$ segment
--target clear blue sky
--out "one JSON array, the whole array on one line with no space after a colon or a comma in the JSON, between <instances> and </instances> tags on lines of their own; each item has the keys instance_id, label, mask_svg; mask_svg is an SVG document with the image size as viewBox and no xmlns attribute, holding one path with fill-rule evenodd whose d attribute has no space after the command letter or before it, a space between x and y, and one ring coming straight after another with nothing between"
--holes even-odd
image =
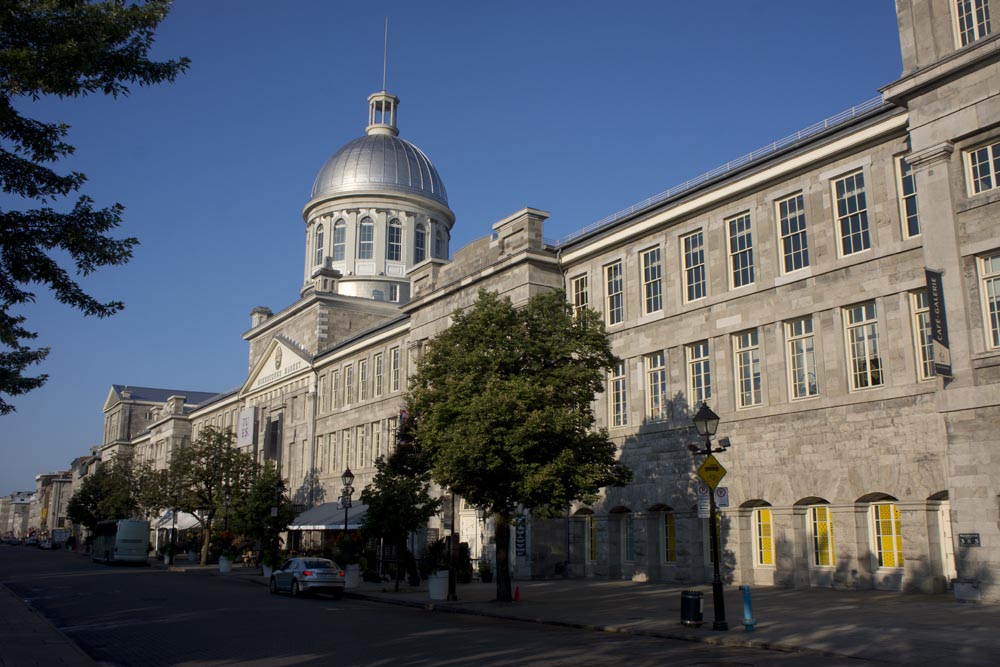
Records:
<instances>
[{"instance_id":1,"label":"clear blue sky","mask_svg":"<svg viewBox=\"0 0 1000 667\"><path fill-rule=\"evenodd\" d=\"M224 391L241 385L247 371L248 349L242 339L253 306L264 305L277 312L298 298L304 252L304 224L300 215L319 167L343 144L363 134L367 118L367 95L381 88L384 19L390 17L388 89L401 98L398 121L402 136L422 148L440 171L456 218L451 251L489 233L491 223L527 205L551 212L544 235L557 238L874 96L902 73L893 0L649 2L363 2L228 0L179 0L158 32L155 57L191 57L191 70L174 84L136 90L126 99L47 100L19 105L31 115L69 123L76 156L64 164L89 175L84 190L101 205L125 204L125 223L118 233L141 238L132 263L87 277L82 284L100 299L124 299L126 311L106 321L87 318L39 293L38 303L23 311L52 354L40 370L50 377L45 387L15 401L17 413L0 418L0 493L34 489L34 475L65 468L102 438L102 405L111 383L202 391Z\"/></svg>"}]
</instances>

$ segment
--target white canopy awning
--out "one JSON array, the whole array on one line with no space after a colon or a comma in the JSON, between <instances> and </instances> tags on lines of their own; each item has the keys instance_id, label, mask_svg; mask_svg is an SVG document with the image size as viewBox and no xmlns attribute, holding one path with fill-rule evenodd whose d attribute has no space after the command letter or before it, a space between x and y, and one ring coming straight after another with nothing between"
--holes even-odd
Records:
<instances>
[{"instance_id":1,"label":"white canopy awning","mask_svg":"<svg viewBox=\"0 0 1000 667\"><path fill-rule=\"evenodd\" d=\"M305 511L295 518L289 526L289 530L345 530L345 512L336 501L322 504ZM367 510L367 506L359 502L354 502L346 514L346 530L356 530L361 528L361 521Z\"/></svg>"},{"instance_id":2,"label":"white canopy awning","mask_svg":"<svg viewBox=\"0 0 1000 667\"><path fill-rule=\"evenodd\" d=\"M200 525L200 521L192 514L181 511L176 511L176 528L179 530L186 530ZM158 518L153 523L153 529L167 529L174 528L174 510L167 510Z\"/></svg>"}]
</instances>

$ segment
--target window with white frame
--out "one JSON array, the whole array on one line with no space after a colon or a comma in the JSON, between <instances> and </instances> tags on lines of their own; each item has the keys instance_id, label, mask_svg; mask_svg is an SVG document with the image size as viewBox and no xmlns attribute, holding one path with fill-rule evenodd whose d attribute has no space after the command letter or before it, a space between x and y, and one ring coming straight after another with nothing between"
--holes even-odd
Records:
<instances>
[{"instance_id":1,"label":"window with white frame","mask_svg":"<svg viewBox=\"0 0 1000 667\"><path fill-rule=\"evenodd\" d=\"M834 540L831 514L827 506L815 506L809 508L808 513L809 528L812 539L812 565L818 567L831 567L835 565L834 556Z\"/></svg>"},{"instance_id":2,"label":"window with white frame","mask_svg":"<svg viewBox=\"0 0 1000 667\"><path fill-rule=\"evenodd\" d=\"M358 361L358 381L359 385L358 390L358 397L359 401L367 400L368 396L368 359L363 359Z\"/></svg>"},{"instance_id":3,"label":"window with white frame","mask_svg":"<svg viewBox=\"0 0 1000 667\"><path fill-rule=\"evenodd\" d=\"M885 503L876 503L871 506L870 522L872 526L873 538L878 568L903 568L903 539L901 529L901 517L898 507L895 503L887 502Z\"/></svg>"},{"instance_id":4,"label":"window with white frame","mask_svg":"<svg viewBox=\"0 0 1000 667\"><path fill-rule=\"evenodd\" d=\"M636 561L634 516L630 511L623 515L621 523L622 529L622 537L623 559L630 562Z\"/></svg>"},{"instance_id":5,"label":"window with white frame","mask_svg":"<svg viewBox=\"0 0 1000 667\"><path fill-rule=\"evenodd\" d=\"M959 46L965 46L981 39L991 34L990 0L955 0L955 15Z\"/></svg>"},{"instance_id":6,"label":"window with white frame","mask_svg":"<svg viewBox=\"0 0 1000 667\"><path fill-rule=\"evenodd\" d=\"M884 383L883 367L879 351L876 305L873 301L845 308L845 329L849 360L850 384L852 389L857 390L880 386Z\"/></svg>"},{"instance_id":7,"label":"window with white frame","mask_svg":"<svg viewBox=\"0 0 1000 667\"><path fill-rule=\"evenodd\" d=\"M662 264L660 247L645 250L641 254L643 293L643 310L645 314L661 311L663 307L662 292Z\"/></svg>"},{"instance_id":8,"label":"window with white frame","mask_svg":"<svg viewBox=\"0 0 1000 667\"><path fill-rule=\"evenodd\" d=\"M1000 141L966 153L966 161L972 195L995 189L999 186L998 181L998 175L1000 175Z\"/></svg>"},{"instance_id":9,"label":"window with white frame","mask_svg":"<svg viewBox=\"0 0 1000 667\"><path fill-rule=\"evenodd\" d=\"M744 408L759 405L762 401L760 352L758 330L754 329L733 335L735 373L736 383L737 407Z\"/></svg>"},{"instance_id":10,"label":"window with white frame","mask_svg":"<svg viewBox=\"0 0 1000 667\"><path fill-rule=\"evenodd\" d=\"M613 325L622 322L624 318L624 291L622 261L618 261L605 266L606 288L606 324Z\"/></svg>"},{"instance_id":11,"label":"window with white frame","mask_svg":"<svg viewBox=\"0 0 1000 667\"><path fill-rule=\"evenodd\" d=\"M394 218L388 222L387 233L386 258L389 261L401 261L402 255L402 226L399 220Z\"/></svg>"},{"instance_id":12,"label":"window with white frame","mask_svg":"<svg viewBox=\"0 0 1000 667\"><path fill-rule=\"evenodd\" d=\"M903 226L903 238L912 238L921 234L918 214L916 180L912 169L904 157L899 157L896 162L901 215Z\"/></svg>"},{"instance_id":13,"label":"window with white frame","mask_svg":"<svg viewBox=\"0 0 1000 667\"><path fill-rule=\"evenodd\" d=\"M585 274L575 277L571 281L571 290L573 302L574 313L589 306L588 279L588 275Z\"/></svg>"},{"instance_id":14,"label":"window with white frame","mask_svg":"<svg viewBox=\"0 0 1000 667\"><path fill-rule=\"evenodd\" d=\"M627 393L626 364L624 360L619 360L615 364L611 373L610 380L610 388L609 395L611 404L610 409L609 421L612 427L619 427L627 425Z\"/></svg>"},{"instance_id":15,"label":"window with white frame","mask_svg":"<svg viewBox=\"0 0 1000 667\"><path fill-rule=\"evenodd\" d=\"M819 395L814 345L813 320L810 316L790 321L785 323L786 338L788 347L788 362L790 393L793 400Z\"/></svg>"},{"instance_id":16,"label":"window with white frame","mask_svg":"<svg viewBox=\"0 0 1000 667\"><path fill-rule=\"evenodd\" d=\"M775 552L773 534L772 514L770 508L761 508L753 510L753 518L755 541L755 561L758 566L773 566Z\"/></svg>"},{"instance_id":17,"label":"window with white frame","mask_svg":"<svg viewBox=\"0 0 1000 667\"><path fill-rule=\"evenodd\" d=\"M400 387L400 347L395 347L390 350L390 391L399 391Z\"/></svg>"},{"instance_id":18,"label":"window with white frame","mask_svg":"<svg viewBox=\"0 0 1000 667\"><path fill-rule=\"evenodd\" d=\"M382 448L382 436L381 421L375 421L370 424L371 442L371 463L374 463L379 457L383 455Z\"/></svg>"},{"instance_id":19,"label":"window with white frame","mask_svg":"<svg viewBox=\"0 0 1000 667\"><path fill-rule=\"evenodd\" d=\"M348 468L354 452L352 445L352 429L348 428L343 429L342 446L342 459L345 468Z\"/></svg>"},{"instance_id":20,"label":"window with white frame","mask_svg":"<svg viewBox=\"0 0 1000 667\"><path fill-rule=\"evenodd\" d=\"M987 335L987 344L990 349L1000 348L1000 253L980 257L978 261L980 278L980 288L983 305L985 327Z\"/></svg>"},{"instance_id":21,"label":"window with white frame","mask_svg":"<svg viewBox=\"0 0 1000 667\"><path fill-rule=\"evenodd\" d=\"M389 301L395 303L400 302L400 286L394 283L389 285Z\"/></svg>"},{"instance_id":22,"label":"window with white frame","mask_svg":"<svg viewBox=\"0 0 1000 667\"><path fill-rule=\"evenodd\" d=\"M366 428L363 424L356 427L356 433L357 455L356 464L358 468L366 467L368 465L366 445Z\"/></svg>"},{"instance_id":23,"label":"window with white frame","mask_svg":"<svg viewBox=\"0 0 1000 667\"><path fill-rule=\"evenodd\" d=\"M387 440L386 444L387 454L391 454L394 449L397 442L398 434L398 417L391 417L386 419L386 426Z\"/></svg>"},{"instance_id":24,"label":"window with white frame","mask_svg":"<svg viewBox=\"0 0 1000 667\"><path fill-rule=\"evenodd\" d=\"M318 379L317 398L319 408L318 408L321 413L325 411L326 407L327 394L326 387L326 375L320 375Z\"/></svg>"},{"instance_id":25,"label":"window with white frame","mask_svg":"<svg viewBox=\"0 0 1000 667\"><path fill-rule=\"evenodd\" d=\"M659 351L645 357L647 385L647 418L651 421L660 421L667 418L667 376L664 352Z\"/></svg>"},{"instance_id":26,"label":"window with white frame","mask_svg":"<svg viewBox=\"0 0 1000 667\"><path fill-rule=\"evenodd\" d=\"M737 288L752 284L754 280L754 265L751 218L748 212L726 220L729 242L729 257L732 287Z\"/></svg>"},{"instance_id":27,"label":"window with white frame","mask_svg":"<svg viewBox=\"0 0 1000 667\"><path fill-rule=\"evenodd\" d=\"M341 389L340 382L340 370L333 370L331 383L332 385L332 407L335 408L339 407L341 403L341 398L340 393Z\"/></svg>"},{"instance_id":28,"label":"window with white frame","mask_svg":"<svg viewBox=\"0 0 1000 667\"><path fill-rule=\"evenodd\" d=\"M706 272L704 252L704 232L700 230L681 238L684 267L685 301L690 302L703 298L707 295L706 286Z\"/></svg>"},{"instance_id":29,"label":"window with white frame","mask_svg":"<svg viewBox=\"0 0 1000 667\"><path fill-rule=\"evenodd\" d=\"M372 259L374 254L374 221L369 217L364 217L361 221L359 226L358 247L357 259Z\"/></svg>"},{"instance_id":30,"label":"window with white frame","mask_svg":"<svg viewBox=\"0 0 1000 667\"><path fill-rule=\"evenodd\" d=\"M384 368L383 353L378 353L374 355L374 362L373 366L374 374L374 397L380 397L383 393L383 382Z\"/></svg>"},{"instance_id":31,"label":"window with white frame","mask_svg":"<svg viewBox=\"0 0 1000 667\"><path fill-rule=\"evenodd\" d=\"M354 401L354 370L353 365L347 365L344 369L345 381L344 404L349 405Z\"/></svg>"},{"instance_id":32,"label":"window with white frame","mask_svg":"<svg viewBox=\"0 0 1000 667\"><path fill-rule=\"evenodd\" d=\"M442 229L437 229L435 232L434 247L434 257L442 259L447 259L447 246L445 234Z\"/></svg>"},{"instance_id":33,"label":"window with white frame","mask_svg":"<svg viewBox=\"0 0 1000 667\"><path fill-rule=\"evenodd\" d=\"M419 222L415 227L414 238L414 263L422 262L426 258L427 232L425 225Z\"/></svg>"},{"instance_id":34,"label":"window with white frame","mask_svg":"<svg viewBox=\"0 0 1000 667\"><path fill-rule=\"evenodd\" d=\"M344 220L340 219L334 224L333 243L333 261L343 261L345 257L346 227Z\"/></svg>"},{"instance_id":35,"label":"window with white frame","mask_svg":"<svg viewBox=\"0 0 1000 667\"><path fill-rule=\"evenodd\" d=\"M917 373L919 380L926 380L934 378L936 374L934 366L933 344L928 294L925 289L910 293L910 301L912 316L912 324L916 355Z\"/></svg>"},{"instance_id":36,"label":"window with white frame","mask_svg":"<svg viewBox=\"0 0 1000 667\"><path fill-rule=\"evenodd\" d=\"M315 237L315 257L314 264L319 265L323 263L324 253L324 224L318 224L316 228Z\"/></svg>"},{"instance_id":37,"label":"window with white frame","mask_svg":"<svg viewBox=\"0 0 1000 667\"><path fill-rule=\"evenodd\" d=\"M840 255L845 256L870 249L871 244L870 239L864 178L863 172L861 170L834 181L834 191L836 203L836 212L840 241Z\"/></svg>"},{"instance_id":38,"label":"window with white frame","mask_svg":"<svg viewBox=\"0 0 1000 667\"><path fill-rule=\"evenodd\" d=\"M705 402L711 397L711 378L708 340L705 340L686 346L688 393L689 406L693 409L700 403Z\"/></svg>"},{"instance_id":39,"label":"window with white frame","mask_svg":"<svg viewBox=\"0 0 1000 667\"><path fill-rule=\"evenodd\" d=\"M809 266L808 240L806 232L806 219L804 207L804 196L800 193L776 202L782 258L782 272L786 274Z\"/></svg>"},{"instance_id":40,"label":"window with white frame","mask_svg":"<svg viewBox=\"0 0 1000 667\"><path fill-rule=\"evenodd\" d=\"M673 512L668 511L663 513L663 520L661 523L661 550L662 562L667 563L677 562L676 534L675 517Z\"/></svg>"}]
</instances>

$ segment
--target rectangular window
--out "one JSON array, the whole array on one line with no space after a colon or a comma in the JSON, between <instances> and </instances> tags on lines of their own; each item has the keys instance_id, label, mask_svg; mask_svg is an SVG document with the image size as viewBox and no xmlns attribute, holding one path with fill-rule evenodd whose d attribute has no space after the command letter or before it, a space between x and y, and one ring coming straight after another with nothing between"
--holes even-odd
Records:
<instances>
[{"instance_id":1,"label":"rectangular window","mask_svg":"<svg viewBox=\"0 0 1000 667\"><path fill-rule=\"evenodd\" d=\"M711 379L708 341L706 340L686 346L689 406L693 409L699 404L711 398Z\"/></svg>"},{"instance_id":2,"label":"rectangular window","mask_svg":"<svg viewBox=\"0 0 1000 667\"><path fill-rule=\"evenodd\" d=\"M809 509L809 518L812 537L813 551L813 566L830 567L834 566L834 546L831 514L826 506L816 506Z\"/></svg>"},{"instance_id":3,"label":"rectangular window","mask_svg":"<svg viewBox=\"0 0 1000 667\"><path fill-rule=\"evenodd\" d=\"M340 386L340 371L335 369L332 373L332 398L333 408L336 408L340 406L341 399L340 394L341 387Z\"/></svg>"},{"instance_id":4,"label":"rectangular window","mask_svg":"<svg viewBox=\"0 0 1000 667\"><path fill-rule=\"evenodd\" d=\"M354 394L354 370L352 365L348 365L344 367L345 383L344 404L349 405L353 402Z\"/></svg>"},{"instance_id":5,"label":"rectangular window","mask_svg":"<svg viewBox=\"0 0 1000 667\"><path fill-rule=\"evenodd\" d=\"M400 387L400 347L395 347L390 350L390 391L399 391Z\"/></svg>"},{"instance_id":6,"label":"rectangular window","mask_svg":"<svg viewBox=\"0 0 1000 667\"><path fill-rule=\"evenodd\" d=\"M995 143L967 153L967 161L972 192L976 194L998 188L998 173L1000 173L1000 143Z\"/></svg>"},{"instance_id":7,"label":"rectangular window","mask_svg":"<svg viewBox=\"0 0 1000 667\"><path fill-rule=\"evenodd\" d=\"M595 515L588 515L587 522L588 561L597 561L598 550L597 521Z\"/></svg>"},{"instance_id":8,"label":"rectangular window","mask_svg":"<svg viewBox=\"0 0 1000 667\"><path fill-rule=\"evenodd\" d=\"M878 568L903 568L903 550L901 530L901 519L898 507L893 503L881 503L872 505L872 516L874 527Z\"/></svg>"},{"instance_id":9,"label":"rectangular window","mask_svg":"<svg viewBox=\"0 0 1000 667\"><path fill-rule=\"evenodd\" d=\"M606 318L607 324L612 325L622 322L624 318L624 293L622 263L619 261L605 267L606 285Z\"/></svg>"},{"instance_id":10,"label":"rectangular window","mask_svg":"<svg viewBox=\"0 0 1000 667\"><path fill-rule=\"evenodd\" d=\"M916 356L918 379L923 380L931 379L936 375L934 367L933 346L929 302L926 290L921 290L910 294L914 340L916 349Z\"/></svg>"},{"instance_id":11,"label":"rectangular window","mask_svg":"<svg viewBox=\"0 0 1000 667\"><path fill-rule=\"evenodd\" d=\"M374 355L374 397L380 397L383 393L383 382L384 368L383 353L378 353Z\"/></svg>"},{"instance_id":12,"label":"rectangular window","mask_svg":"<svg viewBox=\"0 0 1000 667\"><path fill-rule=\"evenodd\" d=\"M752 284L754 280L754 267L751 218L749 212L726 220L729 239L729 253L732 287L737 288Z\"/></svg>"},{"instance_id":13,"label":"rectangular window","mask_svg":"<svg viewBox=\"0 0 1000 667\"><path fill-rule=\"evenodd\" d=\"M317 393L317 399L319 406L319 411L322 412L326 409L326 375L320 375L319 378Z\"/></svg>"},{"instance_id":14,"label":"rectangular window","mask_svg":"<svg viewBox=\"0 0 1000 667\"><path fill-rule=\"evenodd\" d=\"M882 365L879 353L876 308L874 301L845 308L845 322L850 372L851 388L855 390L881 386L884 382Z\"/></svg>"},{"instance_id":15,"label":"rectangular window","mask_svg":"<svg viewBox=\"0 0 1000 667\"><path fill-rule=\"evenodd\" d=\"M400 302L400 288L398 284L389 284L389 301L395 303Z\"/></svg>"},{"instance_id":16,"label":"rectangular window","mask_svg":"<svg viewBox=\"0 0 1000 667\"><path fill-rule=\"evenodd\" d=\"M959 41L961 46L966 46L991 34L991 26L989 0L956 0L956 16Z\"/></svg>"},{"instance_id":17,"label":"rectangular window","mask_svg":"<svg viewBox=\"0 0 1000 667\"><path fill-rule=\"evenodd\" d=\"M635 561L636 557L635 547L634 524L634 519L632 513L628 513L623 516L621 524L622 528L622 537L623 555L625 561Z\"/></svg>"},{"instance_id":18,"label":"rectangular window","mask_svg":"<svg viewBox=\"0 0 1000 667\"><path fill-rule=\"evenodd\" d=\"M647 381L647 418L651 421L660 421L667 418L667 375L664 352L660 351L645 357L645 361Z\"/></svg>"},{"instance_id":19,"label":"rectangular window","mask_svg":"<svg viewBox=\"0 0 1000 667\"><path fill-rule=\"evenodd\" d=\"M788 349L788 364L791 394L792 399L806 398L818 395L817 373L814 346L813 321L811 317L808 317L786 322L785 326Z\"/></svg>"},{"instance_id":20,"label":"rectangular window","mask_svg":"<svg viewBox=\"0 0 1000 667\"><path fill-rule=\"evenodd\" d=\"M376 421L371 423L370 427L371 437L371 463L374 463L378 458L384 454L382 450L382 436L381 421Z\"/></svg>"},{"instance_id":21,"label":"rectangular window","mask_svg":"<svg viewBox=\"0 0 1000 667\"><path fill-rule=\"evenodd\" d=\"M1000 254L988 256L979 258L980 286L981 296L983 303L985 328L987 332L987 344L990 349L1000 348Z\"/></svg>"},{"instance_id":22,"label":"rectangular window","mask_svg":"<svg viewBox=\"0 0 1000 667\"><path fill-rule=\"evenodd\" d=\"M611 375L610 382L611 385L609 394L611 401L610 422L613 427L619 427L627 425L627 402L626 365L625 361L618 361L615 365Z\"/></svg>"},{"instance_id":23,"label":"rectangular window","mask_svg":"<svg viewBox=\"0 0 1000 667\"><path fill-rule=\"evenodd\" d=\"M901 214L903 225L903 238L910 238L920 235L920 228L917 207L917 199L916 182L912 169L904 157L899 157L897 161L897 172Z\"/></svg>"},{"instance_id":24,"label":"rectangular window","mask_svg":"<svg viewBox=\"0 0 1000 667\"><path fill-rule=\"evenodd\" d=\"M588 276L585 274L572 279L571 285L574 313L589 306L588 280Z\"/></svg>"},{"instance_id":25,"label":"rectangular window","mask_svg":"<svg viewBox=\"0 0 1000 667\"><path fill-rule=\"evenodd\" d=\"M756 329L734 335L734 357L738 408L745 408L761 404L762 400L761 383L761 369L758 331Z\"/></svg>"},{"instance_id":26,"label":"rectangular window","mask_svg":"<svg viewBox=\"0 0 1000 667\"><path fill-rule=\"evenodd\" d=\"M663 514L662 533L662 560L666 563L675 562L677 559L675 518L673 513L667 512Z\"/></svg>"},{"instance_id":27,"label":"rectangular window","mask_svg":"<svg viewBox=\"0 0 1000 667\"><path fill-rule=\"evenodd\" d=\"M846 256L869 249L870 241L864 180L863 171L858 171L834 182L836 205L836 211L840 240L841 255Z\"/></svg>"},{"instance_id":28,"label":"rectangular window","mask_svg":"<svg viewBox=\"0 0 1000 667\"><path fill-rule=\"evenodd\" d=\"M774 551L773 530L771 512L769 509L758 509L753 512L754 519L756 543L756 561L757 565L766 566L774 566Z\"/></svg>"},{"instance_id":29,"label":"rectangular window","mask_svg":"<svg viewBox=\"0 0 1000 667\"><path fill-rule=\"evenodd\" d=\"M353 457L354 451L352 445L352 430L348 428L343 430L342 449L342 459L344 469L349 468L349 464Z\"/></svg>"},{"instance_id":30,"label":"rectangular window","mask_svg":"<svg viewBox=\"0 0 1000 667\"><path fill-rule=\"evenodd\" d=\"M359 425L356 429L357 458L356 461L357 468L362 468L368 465L366 446L366 429L364 425Z\"/></svg>"},{"instance_id":31,"label":"rectangular window","mask_svg":"<svg viewBox=\"0 0 1000 667\"><path fill-rule=\"evenodd\" d=\"M656 247L642 252L641 256L643 273L642 277L644 302L644 314L648 314L662 310L662 265L660 248Z\"/></svg>"},{"instance_id":32,"label":"rectangular window","mask_svg":"<svg viewBox=\"0 0 1000 667\"><path fill-rule=\"evenodd\" d=\"M386 454L387 456L393 452L397 441L398 421L398 417L391 417L386 420L387 441L386 444Z\"/></svg>"},{"instance_id":33,"label":"rectangular window","mask_svg":"<svg viewBox=\"0 0 1000 667\"><path fill-rule=\"evenodd\" d=\"M366 400L368 397L368 359L358 361L359 383L359 400Z\"/></svg>"},{"instance_id":34,"label":"rectangular window","mask_svg":"<svg viewBox=\"0 0 1000 667\"><path fill-rule=\"evenodd\" d=\"M788 273L809 266L808 241L806 231L806 219L804 209L804 198L801 193L777 202L777 209L782 257L782 265L783 273Z\"/></svg>"},{"instance_id":35,"label":"rectangular window","mask_svg":"<svg viewBox=\"0 0 1000 667\"><path fill-rule=\"evenodd\" d=\"M704 238L702 230L681 238L684 263L684 277L687 303L706 297L706 275L704 251Z\"/></svg>"}]
</instances>

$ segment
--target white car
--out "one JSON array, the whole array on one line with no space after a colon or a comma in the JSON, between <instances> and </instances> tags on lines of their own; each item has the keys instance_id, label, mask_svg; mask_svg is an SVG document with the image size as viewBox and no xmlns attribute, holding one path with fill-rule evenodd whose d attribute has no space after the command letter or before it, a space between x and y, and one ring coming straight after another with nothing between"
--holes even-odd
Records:
<instances>
[{"instance_id":1,"label":"white car","mask_svg":"<svg viewBox=\"0 0 1000 667\"><path fill-rule=\"evenodd\" d=\"M281 591L288 591L294 596L304 595L313 592L323 592L330 593L339 598L343 594L345 578L345 571L332 560L321 558L300 557L287 560L279 569L273 571L269 584L269 589L272 594L276 594Z\"/></svg>"}]
</instances>

